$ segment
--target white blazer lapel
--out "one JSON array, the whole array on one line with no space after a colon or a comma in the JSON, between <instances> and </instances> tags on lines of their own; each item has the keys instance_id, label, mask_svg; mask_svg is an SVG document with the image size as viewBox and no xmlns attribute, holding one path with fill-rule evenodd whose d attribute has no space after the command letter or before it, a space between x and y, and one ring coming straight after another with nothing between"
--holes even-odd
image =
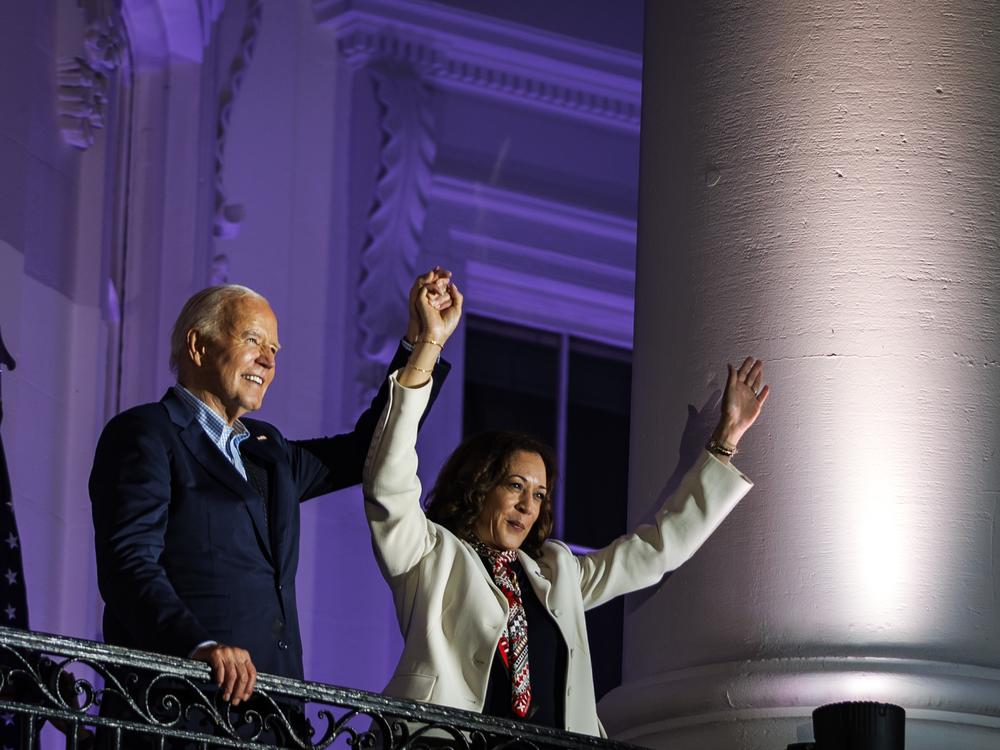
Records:
<instances>
[{"instance_id":1,"label":"white blazer lapel","mask_svg":"<svg viewBox=\"0 0 1000 750\"><path fill-rule=\"evenodd\" d=\"M487 583L502 609L505 617L508 615L509 607L506 597L496 584L490 572L487 568L482 559L469 542L461 538L462 544L466 552L472 559L474 566L479 570L483 577L483 580Z\"/></svg>"},{"instance_id":2,"label":"white blazer lapel","mask_svg":"<svg viewBox=\"0 0 1000 750\"><path fill-rule=\"evenodd\" d=\"M537 562L523 551L518 549L518 559L526 573L532 587L540 602L544 605L547 610L552 611L548 598L551 588L551 584L541 571Z\"/></svg>"}]
</instances>

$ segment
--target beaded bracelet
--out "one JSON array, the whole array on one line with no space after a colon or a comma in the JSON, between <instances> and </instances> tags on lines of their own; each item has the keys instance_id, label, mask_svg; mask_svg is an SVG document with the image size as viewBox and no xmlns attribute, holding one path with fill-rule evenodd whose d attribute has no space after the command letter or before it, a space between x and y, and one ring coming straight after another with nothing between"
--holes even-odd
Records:
<instances>
[{"instance_id":1,"label":"beaded bracelet","mask_svg":"<svg viewBox=\"0 0 1000 750\"><path fill-rule=\"evenodd\" d=\"M737 453L737 448L734 446L730 446L722 442L712 438L705 447L709 452L726 457L731 457Z\"/></svg>"}]
</instances>

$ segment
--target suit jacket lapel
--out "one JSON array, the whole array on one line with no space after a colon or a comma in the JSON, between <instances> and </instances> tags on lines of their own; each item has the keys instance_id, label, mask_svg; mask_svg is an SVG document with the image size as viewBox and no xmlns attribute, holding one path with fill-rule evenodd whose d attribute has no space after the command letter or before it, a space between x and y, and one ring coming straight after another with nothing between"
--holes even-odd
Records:
<instances>
[{"instance_id":1,"label":"suit jacket lapel","mask_svg":"<svg viewBox=\"0 0 1000 750\"><path fill-rule=\"evenodd\" d=\"M470 543L463 539L462 542L468 553L476 563L476 566L490 587L502 610L505 614L508 612L509 606L505 595L496 584L491 573L487 568L482 559Z\"/></svg>"},{"instance_id":2,"label":"suit jacket lapel","mask_svg":"<svg viewBox=\"0 0 1000 750\"><path fill-rule=\"evenodd\" d=\"M269 519L268 538L276 565L282 560L282 547L281 542L285 537L288 521L287 512L281 497L279 497L279 490L272 481L276 464L279 458L276 447L266 434L256 432L254 426L248 425L251 435L241 443L240 450L244 457L263 469L266 475L265 479L268 483L268 496L265 501L269 503Z\"/></svg>"},{"instance_id":3,"label":"suit jacket lapel","mask_svg":"<svg viewBox=\"0 0 1000 750\"><path fill-rule=\"evenodd\" d=\"M167 410L173 422L180 428L179 435L186 448L208 473L212 475L218 482L233 492L243 503L249 513L257 535L259 543L268 561L274 566L274 560L271 550L270 535L265 518L263 505L256 493L210 439L196 419L193 410L173 393L170 389L161 401ZM250 437L245 442L254 439Z\"/></svg>"}]
</instances>

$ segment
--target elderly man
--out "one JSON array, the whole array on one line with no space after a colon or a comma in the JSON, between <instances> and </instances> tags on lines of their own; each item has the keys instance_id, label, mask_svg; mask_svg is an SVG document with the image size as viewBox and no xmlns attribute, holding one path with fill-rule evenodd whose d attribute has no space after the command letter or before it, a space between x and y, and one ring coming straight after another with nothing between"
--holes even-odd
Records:
<instances>
[{"instance_id":1,"label":"elderly man","mask_svg":"<svg viewBox=\"0 0 1000 750\"><path fill-rule=\"evenodd\" d=\"M100 439L90 480L99 584L105 602L104 635L109 643L202 660L210 664L223 698L237 704L251 695L258 671L301 679L303 667L295 587L299 545L299 502L359 483L368 446L388 394L384 385L350 433L305 441L287 440L272 424L242 417L260 406L273 379L279 347L276 317L265 299L250 289L232 285L208 288L194 295L182 309L171 335L171 364L179 379L159 402L134 407L111 419ZM451 286L449 273L436 268L415 281L410 297L410 321L406 336L390 366L391 371L404 365L412 345L423 339L414 306L418 291L426 287L446 314L460 313L461 295ZM435 382L440 383L450 367L442 361L435 366Z\"/></svg>"}]
</instances>

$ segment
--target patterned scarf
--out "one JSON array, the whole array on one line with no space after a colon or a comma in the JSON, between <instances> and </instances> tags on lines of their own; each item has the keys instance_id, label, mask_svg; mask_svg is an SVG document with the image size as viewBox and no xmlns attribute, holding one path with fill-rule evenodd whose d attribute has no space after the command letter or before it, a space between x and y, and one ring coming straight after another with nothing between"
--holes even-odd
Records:
<instances>
[{"instance_id":1,"label":"patterned scarf","mask_svg":"<svg viewBox=\"0 0 1000 750\"><path fill-rule=\"evenodd\" d=\"M517 557L515 550L500 551L490 548L475 538L471 543L476 552L488 563L495 583L507 599L509 607L506 629L498 644L499 653L511 679L511 698L513 711L519 718L527 716L531 701L531 690L529 670L527 620L517 576L512 566Z\"/></svg>"}]
</instances>

